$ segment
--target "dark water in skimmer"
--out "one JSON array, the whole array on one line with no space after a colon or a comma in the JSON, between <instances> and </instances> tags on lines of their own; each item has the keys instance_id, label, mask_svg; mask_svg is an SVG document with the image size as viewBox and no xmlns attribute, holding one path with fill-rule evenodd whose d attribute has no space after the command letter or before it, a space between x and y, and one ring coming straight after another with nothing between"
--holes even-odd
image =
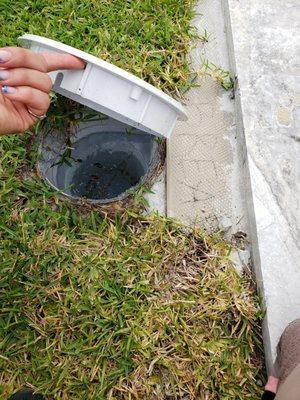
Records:
<instances>
[{"instance_id":1,"label":"dark water in skimmer","mask_svg":"<svg viewBox=\"0 0 300 400\"><path fill-rule=\"evenodd\" d=\"M70 180L70 191L73 196L83 197L91 199L107 199L116 197L137 184L145 172L142 163L136 158L134 154L124 151L118 151L100 150L92 153L87 159L77 161L77 167L74 171L73 175Z\"/></svg>"},{"instance_id":2,"label":"dark water in skimmer","mask_svg":"<svg viewBox=\"0 0 300 400\"><path fill-rule=\"evenodd\" d=\"M92 200L108 201L112 199L117 199L120 195L124 195L128 189L132 188L137 185L148 172L153 150L154 143L156 143L151 135L145 134L130 135L125 132L96 132L83 137L70 145L72 151L67 160L57 166L55 186L74 198L86 198Z\"/></svg>"}]
</instances>

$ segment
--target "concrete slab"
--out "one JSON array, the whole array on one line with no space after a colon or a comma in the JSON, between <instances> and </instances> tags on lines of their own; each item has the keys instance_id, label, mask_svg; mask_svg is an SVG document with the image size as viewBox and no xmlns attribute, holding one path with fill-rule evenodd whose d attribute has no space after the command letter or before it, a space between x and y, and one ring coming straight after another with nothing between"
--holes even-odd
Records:
<instances>
[{"instance_id":1,"label":"concrete slab","mask_svg":"<svg viewBox=\"0 0 300 400\"><path fill-rule=\"evenodd\" d=\"M254 264L258 281L267 309L264 327L264 336L268 367L272 364L278 339L286 325L294 319L300 317L300 251L299 247L300 231L300 134L299 130L300 114L299 104L300 82L300 0L228 0L224 2L228 17L227 24L234 67L238 76L239 87L236 105L239 136L244 135L247 152L247 161L252 192L248 192L248 205L253 251Z\"/></svg>"},{"instance_id":2,"label":"concrete slab","mask_svg":"<svg viewBox=\"0 0 300 400\"><path fill-rule=\"evenodd\" d=\"M167 210L168 216L174 217L189 225L197 224L209 231L214 231L221 228L227 232L228 236L238 231L248 232L248 227L244 187L245 175L246 171L244 162L245 158L244 143L237 134L233 100L230 93L224 91L220 84L210 77L203 77L199 82L200 86L192 89L188 92L186 102L189 119L187 122L179 122L168 144L167 159ZM201 43L192 51L191 56L192 65L195 70L201 69L204 58L226 70L230 68L227 42L225 32L225 22L221 0L201 0L197 7L198 16L193 23L201 35L207 30L209 38L207 43Z\"/></svg>"}]
</instances>

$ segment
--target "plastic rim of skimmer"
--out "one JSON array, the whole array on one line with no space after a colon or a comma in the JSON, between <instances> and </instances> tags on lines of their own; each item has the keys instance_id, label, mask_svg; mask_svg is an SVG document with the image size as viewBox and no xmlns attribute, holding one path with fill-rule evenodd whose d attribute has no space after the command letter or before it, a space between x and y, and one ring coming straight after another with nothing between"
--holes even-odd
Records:
<instances>
[{"instance_id":1,"label":"plastic rim of skimmer","mask_svg":"<svg viewBox=\"0 0 300 400\"><path fill-rule=\"evenodd\" d=\"M86 65L85 70L62 70L49 73L54 85L52 90L66 97L124 123L154 135L169 138L175 126L177 119L186 120L187 116L182 104L148 83L118 67L92 55L57 41L43 37L29 34L25 34L18 39L22 46L38 53L47 52L55 52L71 54L85 61Z\"/></svg>"}]
</instances>

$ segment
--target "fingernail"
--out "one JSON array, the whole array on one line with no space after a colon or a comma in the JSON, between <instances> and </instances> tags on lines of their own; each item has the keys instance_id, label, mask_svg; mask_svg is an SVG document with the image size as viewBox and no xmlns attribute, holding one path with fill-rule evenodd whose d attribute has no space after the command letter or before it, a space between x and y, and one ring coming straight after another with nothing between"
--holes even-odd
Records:
<instances>
[{"instance_id":1,"label":"fingernail","mask_svg":"<svg viewBox=\"0 0 300 400\"><path fill-rule=\"evenodd\" d=\"M4 50L0 50L0 63L4 63L10 60L12 55L11 52L6 51Z\"/></svg>"},{"instance_id":2,"label":"fingernail","mask_svg":"<svg viewBox=\"0 0 300 400\"><path fill-rule=\"evenodd\" d=\"M17 92L17 89L13 87L7 86L3 86L1 89L2 93L9 94L13 94Z\"/></svg>"},{"instance_id":3,"label":"fingernail","mask_svg":"<svg viewBox=\"0 0 300 400\"><path fill-rule=\"evenodd\" d=\"M0 81L2 81L7 80L9 76L9 72L7 71L2 70L2 72L0 69Z\"/></svg>"}]
</instances>

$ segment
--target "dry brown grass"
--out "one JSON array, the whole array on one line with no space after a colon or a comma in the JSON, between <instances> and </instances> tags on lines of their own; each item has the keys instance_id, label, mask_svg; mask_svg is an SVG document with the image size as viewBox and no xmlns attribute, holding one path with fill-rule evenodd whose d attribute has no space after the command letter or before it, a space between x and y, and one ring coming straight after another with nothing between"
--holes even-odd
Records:
<instances>
[{"instance_id":1,"label":"dry brown grass","mask_svg":"<svg viewBox=\"0 0 300 400\"><path fill-rule=\"evenodd\" d=\"M230 246L218 237L210 237L199 231L188 232L173 221L155 216L144 217L131 210L112 220L93 216L96 229L80 229L78 234L55 227L42 230L29 241L26 251L14 250L19 254L15 260L6 251L0 283L0 298L2 306L1 325L1 371L0 380L3 393L7 394L25 384L33 387L47 394L49 399L143 399L147 400L184 399L259 399L260 389L255 382L262 371L260 325L261 312L251 279L238 276L229 259ZM24 239L30 235L27 225L18 220Z\"/></svg>"}]
</instances>

